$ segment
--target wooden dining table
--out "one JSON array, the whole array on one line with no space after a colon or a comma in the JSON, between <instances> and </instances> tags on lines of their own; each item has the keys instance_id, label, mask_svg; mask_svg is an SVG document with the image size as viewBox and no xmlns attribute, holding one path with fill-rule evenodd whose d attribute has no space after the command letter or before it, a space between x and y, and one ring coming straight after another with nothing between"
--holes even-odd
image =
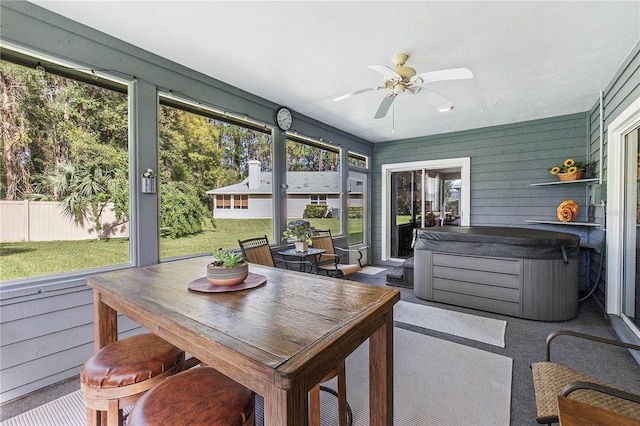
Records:
<instances>
[{"instance_id":1,"label":"wooden dining table","mask_svg":"<svg viewBox=\"0 0 640 426\"><path fill-rule=\"evenodd\" d=\"M189 284L205 276L209 256L163 263L143 268L132 268L89 276L87 282L94 292L95 350L117 340L117 314L121 313L147 329L221 372L264 398L264 424L268 426L280 425L297 426L308 424L308 391L342 363L356 348L369 339L370 425L393 425L393 306L400 298L400 292L396 289L250 264L251 275L266 278L266 282L254 288L237 291L211 292L189 290Z\"/></svg>"}]
</instances>

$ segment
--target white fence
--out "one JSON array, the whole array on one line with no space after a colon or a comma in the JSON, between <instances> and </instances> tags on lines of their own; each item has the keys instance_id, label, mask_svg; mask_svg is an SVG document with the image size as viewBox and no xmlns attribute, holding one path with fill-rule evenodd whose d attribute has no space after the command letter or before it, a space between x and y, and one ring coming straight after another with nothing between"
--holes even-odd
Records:
<instances>
[{"instance_id":1,"label":"white fence","mask_svg":"<svg viewBox=\"0 0 640 426\"><path fill-rule=\"evenodd\" d=\"M66 215L58 202L30 201L11 201L1 200L0 205L0 242L50 241L98 239L98 235L92 221L85 221L84 225L77 224L74 220ZM115 215L109 205L103 213L101 223L104 230L108 230L105 236L111 238L120 238L129 236L128 224L114 227Z\"/></svg>"}]
</instances>

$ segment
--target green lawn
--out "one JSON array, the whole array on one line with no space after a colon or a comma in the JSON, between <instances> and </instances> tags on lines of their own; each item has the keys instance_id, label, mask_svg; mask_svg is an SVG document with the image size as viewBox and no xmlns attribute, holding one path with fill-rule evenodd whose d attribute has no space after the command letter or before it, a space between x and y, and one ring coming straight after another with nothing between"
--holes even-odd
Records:
<instances>
[{"instance_id":1,"label":"green lawn","mask_svg":"<svg viewBox=\"0 0 640 426\"><path fill-rule=\"evenodd\" d=\"M92 240L70 241L0 243L0 281L82 270L103 266L129 263L129 239L112 239L110 240ZM204 232L197 235L175 239L160 238L160 257L164 258L197 253L210 253L218 247L229 248L238 248L238 240L267 234L270 241L274 242L272 236L272 219L217 219L215 228L209 223ZM311 225L319 229L330 229L334 235L339 233L339 219L310 219ZM354 230L354 234L360 231L358 222L350 219L349 226Z\"/></svg>"}]
</instances>

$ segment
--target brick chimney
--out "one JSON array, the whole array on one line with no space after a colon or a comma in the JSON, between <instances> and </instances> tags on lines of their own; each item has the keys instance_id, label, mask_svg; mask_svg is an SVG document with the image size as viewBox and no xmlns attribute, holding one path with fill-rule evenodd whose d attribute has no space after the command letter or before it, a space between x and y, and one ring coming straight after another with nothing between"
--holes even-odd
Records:
<instances>
[{"instance_id":1,"label":"brick chimney","mask_svg":"<svg viewBox=\"0 0 640 426\"><path fill-rule=\"evenodd\" d=\"M250 160L248 163L248 188L251 190L257 189L260 187L261 177L261 165L260 161L256 160Z\"/></svg>"}]
</instances>

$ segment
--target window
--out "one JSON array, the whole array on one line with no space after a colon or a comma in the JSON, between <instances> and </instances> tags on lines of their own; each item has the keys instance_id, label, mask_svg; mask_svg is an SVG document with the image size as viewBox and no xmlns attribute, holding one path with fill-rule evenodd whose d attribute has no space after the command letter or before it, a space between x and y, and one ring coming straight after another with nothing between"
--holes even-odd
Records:
<instances>
[{"instance_id":1,"label":"window","mask_svg":"<svg viewBox=\"0 0 640 426\"><path fill-rule=\"evenodd\" d=\"M349 152L348 155L349 166L359 167L360 168L367 169L368 167L368 157L361 154L358 154L353 152Z\"/></svg>"},{"instance_id":2,"label":"window","mask_svg":"<svg viewBox=\"0 0 640 426\"><path fill-rule=\"evenodd\" d=\"M230 117L225 114L167 94L160 95L159 119L159 181L158 188L160 195L160 255L162 259L206 253L220 247L227 249L237 248L239 239L273 234L271 160L271 130L262 125Z\"/></svg>"},{"instance_id":3,"label":"window","mask_svg":"<svg viewBox=\"0 0 640 426\"><path fill-rule=\"evenodd\" d=\"M128 107L127 85L102 76L96 77L47 61L3 49L3 59L0 63L1 83L0 91L5 95L3 107L3 160L0 167L0 205L2 220L0 251L3 266L0 270L0 281L73 272L107 266L130 263L129 237L129 168Z\"/></svg>"},{"instance_id":4,"label":"window","mask_svg":"<svg viewBox=\"0 0 640 426\"><path fill-rule=\"evenodd\" d=\"M219 209L230 209L231 207L231 195L220 194L215 196L216 200L216 208Z\"/></svg>"},{"instance_id":5,"label":"window","mask_svg":"<svg viewBox=\"0 0 640 426\"><path fill-rule=\"evenodd\" d=\"M324 143L300 137L294 137L289 135L286 142L287 162L287 216L289 220L304 218L310 221L315 228L323 230L331 230L332 234L340 234L340 223L338 214L341 204L340 152L338 148ZM323 206L313 208L310 206Z\"/></svg>"},{"instance_id":6,"label":"window","mask_svg":"<svg viewBox=\"0 0 640 426\"><path fill-rule=\"evenodd\" d=\"M313 204L327 204L327 195L313 194L310 196L310 203Z\"/></svg>"},{"instance_id":7,"label":"window","mask_svg":"<svg viewBox=\"0 0 640 426\"><path fill-rule=\"evenodd\" d=\"M247 195L234 195L234 209L248 209L248 199Z\"/></svg>"},{"instance_id":8,"label":"window","mask_svg":"<svg viewBox=\"0 0 640 426\"><path fill-rule=\"evenodd\" d=\"M365 245L367 240L365 221L365 217L367 206L367 175L363 173L349 170L348 207L348 240L350 245L362 244Z\"/></svg>"}]
</instances>

